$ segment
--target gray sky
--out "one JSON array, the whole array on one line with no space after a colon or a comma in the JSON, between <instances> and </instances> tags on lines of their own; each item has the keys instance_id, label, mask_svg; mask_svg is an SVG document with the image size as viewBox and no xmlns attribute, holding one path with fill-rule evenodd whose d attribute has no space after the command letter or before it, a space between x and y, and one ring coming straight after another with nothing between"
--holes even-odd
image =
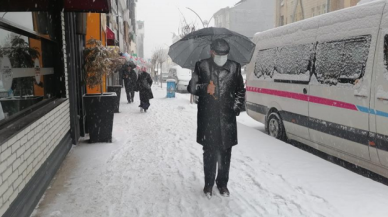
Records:
<instances>
[{"instance_id":1,"label":"gray sky","mask_svg":"<svg viewBox=\"0 0 388 217\"><path fill-rule=\"evenodd\" d=\"M222 8L229 6L229 8L241 0L139 0L137 4L137 19L140 20L145 21L145 39L144 46L146 58L150 58L155 48L162 47L167 48L172 42L172 32L177 33L183 14L188 22L196 22L198 27L202 26L201 22L194 13L187 9L188 7L196 11L203 20L209 20L215 12ZM213 23L212 21L210 27Z\"/></svg>"}]
</instances>

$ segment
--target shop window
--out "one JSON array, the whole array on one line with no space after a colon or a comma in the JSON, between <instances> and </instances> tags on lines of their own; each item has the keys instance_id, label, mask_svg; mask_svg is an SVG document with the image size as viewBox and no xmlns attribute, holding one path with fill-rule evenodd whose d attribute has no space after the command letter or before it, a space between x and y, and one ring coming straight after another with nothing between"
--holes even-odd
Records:
<instances>
[{"instance_id":1,"label":"shop window","mask_svg":"<svg viewBox=\"0 0 388 217\"><path fill-rule=\"evenodd\" d=\"M34 30L32 15L34 13L30 12L0 12L0 17L6 20L12 21L14 23L26 29L30 30ZM4 38L4 35L0 35L0 37ZM4 41L0 39L1 42L0 43Z\"/></svg>"},{"instance_id":2,"label":"shop window","mask_svg":"<svg viewBox=\"0 0 388 217\"><path fill-rule=\"evenodd\" d=\"M14 118L31 107L49 99L54 96L54 69L56 52L54 52L55 43L51 41L37 37L31 37L13 32L11 26L7 26L11 31L0 28L0 125L8 119ZM29 21L23 21L22 23L26 24L30 22L35 24L32 27L42 35L43 28L49 38L52 33L51 25L47 25L47 20L39 20L39 23L33 21L38 17L43 15L43 13L29 13L30 16ZM16 13L3 14L4 19L8 16L13 18ZM19 29L21 28L28 29L28 26L19 25L14 27ZM9 25L19 21L16 19L6 24ZM28 17L23 12L23 19L27 19ZM45 25L45 28L40 26Z\"/></svg>"},{"instance_id":3,"label":"shop window","mask_svg":"<svg viewBox=\"0 0 388 217\"><path fill-rule=\"evenodd\" d=\"M272 78L274 71L275 67L276 53L276 47L272 49L262 50L257 53L256 61L255 66L255 70L254 72L257 77L263 79L268 78Z\"/></svg>"},{"instance_id":4,"label":"shop window","mask_svg":"<svg viewBox=\"0 0 388 217\"><path fill-rule=\"evenodd\" d=\"M368 58L371 40L371 36L364 36L360 37L337 41L333 41L320 43L317 45L316 60L315 66L316 68L316 75L319 82L332 85L336 85L338 83L354 83L355 80L362 78L365 72L366 63Z\"/></svg>"}]
</instances>

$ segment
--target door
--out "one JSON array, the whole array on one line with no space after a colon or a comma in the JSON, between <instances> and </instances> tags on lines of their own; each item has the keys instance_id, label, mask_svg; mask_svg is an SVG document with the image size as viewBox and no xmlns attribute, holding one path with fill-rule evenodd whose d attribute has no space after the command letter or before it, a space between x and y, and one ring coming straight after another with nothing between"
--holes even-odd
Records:
<instances>
[{"instance_id":1,"label":"door","mask_svg":"<svg viewBox=\"0 0 388 217\"><path fill-rule=\"evenodd\" d=\"M325 41L318 42L316 52L315 72L310 83L309 105L310 135L313 142L362 158L369 160L369 115L370 93L370 84L373 62L374 51L371 47L372 35L363 35L361 36L354 36L339 40Z\"/></svg>"},{"instance_id":2,"label":"door","mask_svg":"<svg viewBox=\"0 0 388 217\"><path fill-rule=\"evenodd\" d=\"M82 98L86 91L82 74L83 56L83 48L85 45L85 36L76 34L76 23L75 21L76 17L76 13L65 13L65 23L66 33L65 38L66 42L67 62L67 71L69 80L68 85L69 86L68 91L70 106L70 110L71 133L73 144L77 144L80 136L85 136L85 114L83 102Z\"/></svg>"},{"instance_id":3,"label":"door","mask_svg":"<svg viewBox=\"0 0 388 217\"><path fill-rule=\"evenodd\" d=\"M379 160L382 165L388 167L388 29L381 32L381 39L378 43L378 47L376 57L377 58L376 65L376 69L375 84L373 89L375 93L374 96L374 104L376 131L376 147L378 151Z\"/></svg>"}]
</instances>

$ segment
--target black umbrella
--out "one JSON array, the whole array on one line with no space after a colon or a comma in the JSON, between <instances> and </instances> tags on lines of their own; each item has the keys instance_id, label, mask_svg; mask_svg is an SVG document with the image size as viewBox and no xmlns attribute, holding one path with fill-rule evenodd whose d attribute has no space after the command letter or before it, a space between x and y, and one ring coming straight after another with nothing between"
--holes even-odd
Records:
<instances>
[{"instance_id":1,"label":"black umbrella","mask_svg":"<svg viewBox=\"0 0 388 217\"><path fill-rule=\"evenodd\" d=\"M229 43L230 47L230 51L227 59L233 60L243 65L244 65L250 62L256 46L249 38L238 33L229 30L224 28L217 28L211 27L198 30L187 35L183 38L172 45L170 47L168 55L171 57L172 61L184 68L194 69L196 62L200 60L210 58L210 45L214 39L224 39Z\"/></svg>"},{"instance_id":2,"label":"black umbrella","mask_svg":"<svg viewBox=\"0 0 388 217\"><path fill-rule=\"evenodd\" d=\"M130 60L126 62L126 66L128 66L132 68L136 68L137 65L132 61Z\"/></svg>"}]
</instances>

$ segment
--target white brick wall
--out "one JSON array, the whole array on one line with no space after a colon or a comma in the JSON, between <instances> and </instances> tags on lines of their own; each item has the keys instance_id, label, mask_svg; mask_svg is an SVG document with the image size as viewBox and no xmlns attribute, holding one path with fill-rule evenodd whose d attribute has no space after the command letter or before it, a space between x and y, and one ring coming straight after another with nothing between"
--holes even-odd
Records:
<instances>
[{"instance_id":1,"label":"white brick wall","mask_svg":"<svg viewBox=\"0 0 388 217\"><path fill-rule=\"evenodd\" d=\"M65 135L70 129L70 118L69 101L65 101L60 105L16 135L0 146L0 217L4 214L11 204L36 172L47 159ZM61 11L61 20L63 41L64 65L66 92L66 96L68 99L68 76L67 69L65 28L64 13Z\"/></svg>"},{"instance_id":2,"label":"white brick wall","mask_svg":"<svg viewBox=\"0 0 388 217\"><path fill-rule=\"evenodd\" d=\"M0 162L0 200L1 204L0 209L0 216L2 216L9 207L9 206L35 173L46 160L65 135L70 129L70 122L69 101L66 101L18 134L16 135L5 143L1 145Z\"/></svg>"}]
</instances>

